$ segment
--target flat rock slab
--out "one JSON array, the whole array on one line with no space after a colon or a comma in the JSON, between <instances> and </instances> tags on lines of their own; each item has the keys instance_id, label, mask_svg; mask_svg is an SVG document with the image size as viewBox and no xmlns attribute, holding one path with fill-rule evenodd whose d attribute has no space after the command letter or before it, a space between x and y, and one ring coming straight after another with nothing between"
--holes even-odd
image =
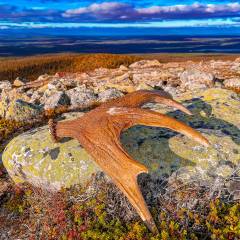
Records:
<instances>
[{"instance_id":1,"label":"flat rock slab","mask_svg":"<svg viewBox=\"0 0 240 240\"><path fill-rule=\"evenodd\" d=\"M201 132L208 138L211 143L211 147L206 148L182 135L166 129L141 126L133 127L122 134L121 139L123 146L133 158L146 165L149 169L149 174L155 178L169 177L179 178L185 182L199 179L202 181L212 181L218 178L226 178L230 176L240 163L240 113L239 109L240 101L239 96L230 90L226 90L214 88L198 93L193 92L182 95L178 99L195 114L192 116L187 116L183 113L162 106L158 104L147 104L153 110L165 113L186 123ZM69 187L75 184L85 184L93 175L101 170L79 143L75 140L65 138L59 143L53 143L50 136L47 125L24 133L13 139L6 148L3 154L3 163L11 176L15 182L29 182L35 185L49 189L57 189ZM76 117L73 113L72 117Z\"/></svg>"}]
</instances>

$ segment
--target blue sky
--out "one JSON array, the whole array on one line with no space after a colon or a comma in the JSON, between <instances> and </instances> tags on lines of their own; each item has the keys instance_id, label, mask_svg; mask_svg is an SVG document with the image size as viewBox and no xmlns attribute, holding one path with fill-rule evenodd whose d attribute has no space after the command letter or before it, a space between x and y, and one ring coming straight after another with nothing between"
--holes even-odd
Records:
<instances>
[{"instance_id":1,"label":"blue sky","mask_svg":"<svg viewBox=\"0 0 240 240\"><path fill-rule=\"evenodd\" d=\"M6 29L37 29L50 28L54 29L69 28L80 28L84 27L93 28L127 28L125 29L137 28L140 30L146 28L198 28L218 28L239 29L240 25L240 1L224 0L220 1L210 0L199 1L187 0L183 1L169 0L144 0L140 1L124 0L99 0L95 1L83 0L37 0L33 1L21 0L0 0L0 31Z\"/></svg>"}]
</instances>

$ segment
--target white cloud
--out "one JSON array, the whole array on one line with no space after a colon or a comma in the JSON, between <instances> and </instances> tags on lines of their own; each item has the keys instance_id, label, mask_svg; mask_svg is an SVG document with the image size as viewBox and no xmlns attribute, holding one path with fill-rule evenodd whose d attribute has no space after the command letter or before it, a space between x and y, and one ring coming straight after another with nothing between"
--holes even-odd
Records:
<instances>
[{"instance_id":1,"label":"white cloud","mask_svg":"<svg viewBox=\"0 0 240 240\"><path fill-rule=\"evenodd\" d=\"M197 19L225 17L235 17L240 16L240 3L236 2L235 3L221 4L206 4L194 3L190 5L186 5L182 4L169 6L156 6L141 8L134 7L133 5L115 2L105 2L99 4L95 3L88 6L75 9L70 9L63 13L63 17L69 18L74 17L79 17L79 19L84 16L87 17L88 15L90 19L94 19L94 17L98 19L110 19L115 20L124 19L140 21L147 20L151 21L152 19L156 20L177 19Z\"/></svg>"},{"instance_id":2,"label":"white cloud","mask_svg":"<svg viewBox=\"0 0 240 240\"><path fill-rule=\"evenodd\" d=\"M109 14L113 11L123 10L130 7L128 6L130 5L116 2L104 2L102 3L94 3L87 7L83 7L75 9L70 9L66 11L63 15L65 17L70 17L75 15L90 14Z\"/></svg>"}]
</instances>

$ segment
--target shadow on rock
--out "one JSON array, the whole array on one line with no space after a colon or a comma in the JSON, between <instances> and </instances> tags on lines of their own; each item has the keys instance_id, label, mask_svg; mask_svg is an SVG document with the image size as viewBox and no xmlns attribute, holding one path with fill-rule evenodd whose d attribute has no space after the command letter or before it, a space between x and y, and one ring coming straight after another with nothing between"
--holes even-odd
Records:
<instances>
[{"instance_id":1,"label":"shadow on rock","mask_svg":"<svg viewBox=\"0 0 240 240\"><path fill-rule=\"evenodd\" d=\"M148 204L152 204L159 194L163 192L166 187L169 178L173 173L178 171L180 168L184 170L193 167L198 171L199 167L204 168L204 166L199 163L204 161L203 156L207 159L209 158L205 173L203 173L214 178L217 175L214 175L215 168L217 169L222 166L228 166L233 169L236 168L236 164L231 158L217 143L221 144L220 141L224 138L228 137L232 140L233 144L240 145L240 131L238 127L228 122L214 116L211 105L207 103L200 98L195 98L182 103L193 112L193 116L189 116L179 111L171 111L166 114L183 122L202 133L205 134L207 138L214 138L213 146L209 147L213 150L207 149L196 143L192 149L189 149L189 142L194 142L193 140L182 137L180 137L174 146L171 140L182 135L167 129L142 126L136 126L128 130L122 134L121 141L125 149L133 158L142 163L149 169L149 174L141 174L139 177L139 184ZM189 159L178 154L180 152L185 152L185 156L187 151L191 152L189 155ZM233 149L233 151L236 156L240 154L240 150L239 148ZM205 154L198 158L198 152L204 152ZM186 143L182 143L177 146L182 141L186 141ZM213 153L214 157L207 155ZM177 149L179 151L173 151Z\"/></svg>"}]
</instances>

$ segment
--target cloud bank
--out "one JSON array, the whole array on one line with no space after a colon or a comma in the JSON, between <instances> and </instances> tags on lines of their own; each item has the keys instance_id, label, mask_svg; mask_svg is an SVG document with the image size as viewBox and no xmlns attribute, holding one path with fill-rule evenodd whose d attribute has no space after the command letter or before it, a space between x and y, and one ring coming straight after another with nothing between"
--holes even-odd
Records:
<instances>
[{"instance_id":1,"label":"cloud bank","mask_svg":"<svg viewBox=\"0 0 240 240\"><path fill-rule=\"evenodd\" d=\"M63 17L68 18L78 19L79 21L87 19L94 21L149 21L157 21L177 19L198 19L215 18L238 17L240 16L240 3L236 2L235 3L219 4L204 4L196 3L189 5L160 6L155 6L144 8L137 8L133 5L115 2L105 2L103 3L95 3L88 6L75 9L70 9L66 11L62 14Z\"/></svg>"},{"instance_id":2,"label":"cloud bank","mask_svg":"<svg viewBox=\"0 0 240 240\"><path fill-rule=\"evenodd\" d=\"M137 5L121 2L102 2L96 1L95 3L86 5L86 6L77 8L62 10L48 8L48 5L42 8L22 8L11 5L5 4L0 5L0 22L5 23L7 22L12 23L21 23L25 22L40 23L112 23L127 23L131 24L136 23L159 22L168 21L200 20L231 19L233 23L235 19L240 19L240 3L236 2L212 4L202 3L182 4L167 6L155 5L148 7L138 7Z\"/></svg>"}]
</instances>

